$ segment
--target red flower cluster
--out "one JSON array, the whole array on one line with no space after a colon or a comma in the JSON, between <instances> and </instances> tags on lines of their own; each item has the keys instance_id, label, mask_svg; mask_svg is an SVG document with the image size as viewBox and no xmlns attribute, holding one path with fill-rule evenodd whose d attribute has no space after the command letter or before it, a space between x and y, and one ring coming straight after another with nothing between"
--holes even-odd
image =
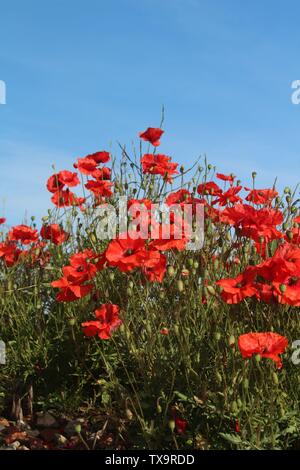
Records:
<instances>
[{"instance_id":1,"label":"red flower cluster","mask_svg":"<svg viewBox=\"0 0 300 470\"><path fill-rule=\"evenodd\" d=\"M95 262L98 257L92 250L85 250L82 252L76 253L70 257L70 265L63 267L63 277L58 280L51 283L52 287L61 289L56 298L57 301L68 302L76 300L89 294L93 289L93 285L89 282L95 277L99 267ZM89 284L85 284L87 280Z\"/></svg>"},{"instance_id":2,"label":"red flower cluster","mask_svg":"<svg viewBox=\"0 0 300 470\"><path fill-rule=\"evenodd\" d=\"M222 289L221 296L224 301L229 304L234 304L239 303L244 299L248 297L254 297L258 300L268 303L273 302L295 306L300 306L300 248L286 242L279 246L274 255L256 266L250 266L236 278L223 279L216 282Z\"/></svg>"},{"instance_id":3,"label":"red flower cluster","mask_svg":"<svg viewBox=\"0 0 300 470\"><path fill-rule=\"evenodd\" d=\"M142 157L141 161L143 172L147 174L158 175L162 176L167 182L172 181L172 176L178 173L177 169L178 163L171 163L171 157L161 154L146 154Z\"/></svg>"}]
</instances>

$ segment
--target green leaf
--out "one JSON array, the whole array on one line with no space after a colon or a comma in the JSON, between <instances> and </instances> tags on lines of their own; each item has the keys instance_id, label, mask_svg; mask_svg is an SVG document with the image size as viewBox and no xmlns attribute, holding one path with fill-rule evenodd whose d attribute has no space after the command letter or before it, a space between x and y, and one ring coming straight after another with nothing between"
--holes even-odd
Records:
<instances>
[{"instance_id":1,"label":"green leaf","mask_svg":"<svg viewBox=\"0 0 300 470\"><path fill-rule=\"evenodd\" d=\"M242 443L242 439L238 435L225 433L219 433L221 437L225 438L224 439L232 444L237 445Z\"/></svg>"}]
</instances>

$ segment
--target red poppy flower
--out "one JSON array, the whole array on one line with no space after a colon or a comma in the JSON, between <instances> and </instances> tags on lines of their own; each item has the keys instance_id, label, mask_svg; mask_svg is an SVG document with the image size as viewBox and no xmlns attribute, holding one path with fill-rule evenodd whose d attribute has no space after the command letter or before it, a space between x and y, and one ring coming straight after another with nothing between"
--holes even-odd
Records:
<instances>
[{"instance_id":1,"label":"red poppy flower","mask_svg":"<svg viewBox=\"0 0 300 470\"><path fill-rule=\"evenodd\" d=\"M228 182L233 183L235 178L235 176L231 174L232 175L225 175L221 173L216 173L216 177L221 180L226 181L230 181Z\"/></svg>"},{"instance_id":2,"label":"red poppy flower","mask_svg":"<svg viewBox=\"0 0 300 470\"><path fill-rule=\"evenodd\" d=\"M221 296L224 301L229 304L237 304L241 302L245 298L254 296L256 293L256 289L253 284L256 273L255 267L249 266L244 272L235 278L222 279L216 282L222 289Z\"/></svg>"},{"instance_id":3,"label":"red poppy flower","mask_svg":"<svg viewBox=\"0 0 300 470\"><path fill-rule=\"evenodd\" d=\"M166 267L167 261L166 256L155 250L147 250L147 258L145 257L142 268L142 271L150 282L162 282L166 271Z\"/></svg>"},{"instance_id":4,"label":"red poppy flower","mask_svg":"<svg viewBox=\"0 0 300 470\"><path fill-rule=\"evenodd\" d=\"M100 308L95 311L95 315L97 320L82 323L83 332L87 336L94 336L98 335L98 337L105 340L110 338L113 331L121 325L122 321L119 317L119 313L120 309L119 306L112 304L103 304Z\"/></svg>"},{"instance_id":5,"label":"red poppy flower","mask_svg":"<svg viewBox=\"0 0 300 470\"><path fill-rule=\"evenodd\" d=\"M70 266L64 266L62 269L64 276L65 277L73 282L80 284L95 277L98 270L98 266L91 261L99 257L91 250L87 250L89 249L76 253L69 258Z\"/></svg>"},{"instance_id":6,"label":"red poppy flower","mask_svg":"<svg viewBox=\"0 0 300 470\"><path fill-rule=\"evenodd\" d=\"M219 195L217 199L213 201L213 204L219 204L220 206L224 206L230 203L234 204L238 202L242 202L242 199L238 196L237 195L240 191L242 188L242 186L233 186L225 192L220 195Z\"/></svg>"},{"instance_id":7,"label":"red poppy flower","mask_svg":"<svg viewBox=\"0 0 300 470\"><path fill-rule=\"evenodd\" d=\"M170 223L169 225L165 224L159 224L157 236L155 239L153 233L153 239L149 244L149 248L161 251L165 251L173 249L179 251L184 250L188 241L187 235L189 231L188 227L184 224Z\"/></svg>"},{"instance_id":8,"label":"red poppy flower","mask_svg":"<svg viewBox=\"0 0 300 470\"><path fill-rule=\"evenodd\" d=\"M211 181L212 182L206 182L199 185L198 186L197 190L198 194L202 195L206 195L219 196L222 194L222 190L221 189L216 183Z\"/></svg>"},{"instance_id":9,"label":"red poppy flower","mask_svg":"<svg viewBox=\"0 0 300 470\"><path fill-rule=\"evenodd\" d=\"M3 243L0 243L0 259L2 258L7 266L10 267L14 265L19 259L23 251L19 249L14 242L11 242L7 241Z\"/></svg>"},{"instance_id":10,"label":"red poppy flower","mask_svg":"<svg viewBox=\"0 0 300 470\"><path fill-rule=\"evenodd\" d=\"M163 327L160 331L161 334L164 335L169 335L169 329L165 327Z\"/></svg>"},{"instance_id":11,"label":"red poppy flower","mask_svg":"<svg viewBox=\"0 0 300 470\"><path fill-rule=\"evenodd\" d=\"M69 234L62 229L58 224L53 224L49 225L44 225L41 230L40 234L43 239L49 240L56 245L60 245L61 244L67 240L69 236Z\"/></svg>"},{"instance_id":12,"label":"red poppy flower","mask_svg":"<svg viewBox=\"0 0 300 470\"><path fill-rule=\"evenodd\" d=\"M85 185L86 188L91 191L98 197L111 197L113 193L112 194L111 188L113 185L113 183L109 181L103 180L93 181L95 180L89 180Z\"/></svg>"},{"instance_id":13,"label":"red poppy flower","mask_svg":"<svg viewBox=\"0 0 300 470\"><path fill-rule=\"evenodd\" d=\"M146 131L142 132L139 133L139 137L145 141L147 141L151 143L152 145L156 147L160 145L160 138L164 132L164 131L159 128L153 128L149 127Z\"/></svg>"},{"instance_id":14,"label":"red poppy flower","mask_svg":"<svg viewBox=\"0 0 300 470\"><path fill-rule=\"evenodd\" d=\"M147 174L159 175L163 177L167 182L171 181L173 175L178 174L177 168L178 164L171 162L171 157L161 154L146 154L142 157L141 161L143 172Z\"/></svg>"},{"instance_id":15,"label":"red poppy flower","mask_svg":"<svg viewBox=\"0 0 300 470\"><path fill-rule=\"evenodd\" d=\"M89 294L93 290L93 285L89 284L85 285L79 285L77 280L75 281L67 278L65 276L60 279L51 283L51 286L55 288L59 288L60 292L57 294L56 299L59 302L71 302L79 299Z\"/></svg>"},{"instance_id":16,"label":"red poppy flower","mask_svg":"<svg viewBox=\"0 0 300 470\"><path fill-rule=\"evenodd\" d=\"M111 169L107 167L103 167L101 168L97 168L96 170L92 172L92 176L97 180L110 180L111 178Z\"/></svg>"},{"instance_id":17,"label":"red poppy flower","mask_svg":"<svg viewBox=\"0 0 300 470\"><path fill-rule=\"evenodd\" d=\"M119 270L123 272L127 272L131 271L136 268L141 267L143 262L147 256L145 248L145 240L139 238L137 239L132 239L127 233L125 240L119 237L111 241L108 246L105 253L106 258L109 266L116 266Z\"/></svg>"},{"instance_id":18,"label":"red poppy flower","mask_svg":"<svg viewBox=\"0 0 300 470\"><path fill-rule=\"evenodd\" d=\"M272 189L253 189L245 188L249 193L246 198L247 201L252 202L257 205L270 204L274 198L278 196L278 192Z\"/></svg>"},{"instance_id":19,"label":"red poppy flower","mask_svg":"<svg viewBox=\"0 0 300 470\"><path fill-rule=\"evenodd\" d=\"M72 192L68 189L64 190L59 190L54 193L51 199L52 202L58 207L79 206L80 208L85 201L85 199L84 198L78 197Z\"/></svg>"},{"instance_id":20,"label":"red poppy flower","mask_svg":"<svg viewBox=\"0 0 300 470\"><path fill-rule=\"evenodd\" d=\"M270 332L265 332L261 333L249 333L241 335L238 340L238 345L244 359L245 358L251 358L254 354L258 354L264 357L272 359L277 365L279 369L282 367L282 361L279 355L284 353L288 345L288 341L287 338L276 333Z\"/></svg>"},{"instance_id":21,"label":"red poppy flower","mask_svg":"<svg viewBox=\"0 0 300 470\"><path fill-rule=\"evenodd\" d=\"M151 209L152 201L149 199L144 198L142 199L132 199L128 200L127 207L129 210L131 206L135 204L139 204L143 205L149 210Z\"/></svg>"},{"instance_id":22,"label":"red poppy flower","mask_svg":"<svg viewBox=\"0 0 300 470\"><path fill-rule=\"evenodd\" d=\"M107 163L110 159L110 153L106 151L99 151L92 154L87 155L85 158L88 158L94 160L97 165L103 163Z\"/></svg>"},{"instance_id":23,"label":"red poppy flower","mask_svg":"<svg viewBox=\"0 0 300 470\"><path fill-rule=\"evenodd\" d=\"M97 176L97 167L99 164L108 162L110 160L110 156L109 152L103 151L100 152L98 152L91 154L87 155L87 156L82 158L78 158L77 162L73 166L77 169L83 174L89 175L93 175L94 171ZM108 170L104 170L105 173Z\"/></svg>"},{"instance_id":24,"label":"red poppy flower","mask_svg":"<svg viewBox=\"0 0 300 470\"><path fill-rule=\"evenodd\" d=\"M257 209L250 205L244 204L237 204L233 207L228 207L219 213L219 219L224 223L232 225L236 228L240 229L242 235L252 239L257 242L261 242L261 240L268 241L283 238L283 234L275 227L283 223L283 216L281 212L277 210L269 208Z\"/></svg>"},{"instance_id":25,"label":"red poppy flower","mask_svg":"<svg viewBox=\"0 0 300 470\"><path fill-rule=\"evenodd\" d=\"M8 239L12 241L19 241L25 245L35 242L38 240L38 231L26 225L19 225L12 228L8 235Z\"/></svg>"},{"instance_id":26,"label":"red poppy flower","mask_svg":"<svg viewBox=\"0 0 300 470\"><path fill-rule=\"evenodd\" d=\"M63 170L58 173L53 175L48 179L47 184L47 188L50 192L54 193L58 190L63 188L64 185L71 187L77 186L80 182L79 180L76 172L72 172L67 170Z\"/></svg>"},{"instance_id":27,"label":"red poppy flower","mask_svg":"<svg viewBox=\"0 0 300 470\"><path fill-rule=\"evenodd\" d=\"M0 225L4 224L6 222L6 218L0 218Z\"/></svg>"},{"instance_id":28,"label":"red poppy flower","mask_svg":"<svg viewBox=\"0 0 300 470\"><path fill-rule=\"evenodd\" d=\"M83 157L85 158L79 158L75 164L73 165L80 173L88 175L92 175L93 173L97 168L97 161L96 163L94 159L87 157Z\"/></svg>"}]
</instances>

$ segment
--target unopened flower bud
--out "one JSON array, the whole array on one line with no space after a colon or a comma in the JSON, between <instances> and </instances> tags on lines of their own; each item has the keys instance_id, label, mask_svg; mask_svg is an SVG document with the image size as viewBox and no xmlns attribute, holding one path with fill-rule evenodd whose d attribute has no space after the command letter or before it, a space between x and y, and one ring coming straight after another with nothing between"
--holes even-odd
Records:
<instances>
[{"instance_id":1,"label":"unopened flower bud","mask_svg":"<svg viewBox=\"0 0 300 470\"><path fill-rule=\"evenodd\" d=\"M177 283L177 288L179 292L183 292L184 290L184 284L182 280L178 280Z\"/></svg>"},{"instance_id":2,"label":"unopened flower bud","mask_svg":"<svg viewBox=\"0 0 300 470\"><path fill-rule=\"evenodd\" d=\"M217 342L218 341L221 339L221 336L220 332L215 332L214 336Z\"/></svg>"},{"instance_id":3,"label":"unopened flower bud","mask_svg":"<svg viewBox=\"0 0 300 470\"><path fill-rule=\"evenodd\" d=\"M175 428L175 420L170 420L168 424L171 431L172 432L174 432Z\"/></svg>"},{"instance_id":4,"label":"unopened flower bud","mask_svg":"<svg viewBox=\"0 0 300 470\"><path fill-rule=\"evenodd\" d=\"M132 420L133 416L133 415L132 411L128 408L127 407L125 412L128 419L128 420Z\"/></svg>"},{"instance_id":5,"label":"unopened flower bud","mask_svg":"<svg viewBox=\"0 0 300 470\"><path fill-rule=\"evenodd\" d=\"M74 430L75 428L75 432L79 434L81 431L81 426L78 422L78 424L76 424Z\"/></svg>"},{"instance_id":6,"label":"unopened flower bud","mask_svg":"<svg viewBox=\"0 0 300 470\"><path fill-rule=\"evenodd\" d=\"M278 374L277 376L276 372L273 372L272 377L273 375L273 383L274 381L275 385L278 385L279 381L278 378Z\"/></svg>"},{"instance_id":7,"label":"unopened flower bud","mask_svg":"<svg viewBox=\"0 0 300 470\"><path fill-rule=\"evenodd\" d=\"M246 391L249 387L249 381L246 377L243 381L243 386Z\"/></svg>"},{"instance_id":8,"label":"unopened flower bud","mask_svg":"<svg viewBox=\"0 0 300 470\"><path fill-rule=\"evenodd\" d=\"M175 274L175 270L173 266L168 266L167 271L169 276L173 277Z\"/></svg>"}]
</instances>

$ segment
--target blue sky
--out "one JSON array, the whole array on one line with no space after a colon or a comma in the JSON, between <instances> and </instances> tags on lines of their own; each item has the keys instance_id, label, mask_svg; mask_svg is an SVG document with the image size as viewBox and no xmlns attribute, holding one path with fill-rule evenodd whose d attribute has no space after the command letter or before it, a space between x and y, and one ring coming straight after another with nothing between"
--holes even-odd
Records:
<instances>
[{"instance_id":1,"label":"blue sky","mask_svg":"<svg viewBox=\"0 0 300 470\"><path fill-rule=\"evenodd\" d=\"M205 152L210 162L216 164L221 172L236 172L248 185L251 172L256 169L261 187L272 184L277 175L281 186L294 185L300 180L299 168L300 146L300 107L291 103L291 82L300 78L300 44L299 23L300 5L298 1L275 2L270 0L245 2L236 0L78 0L25 1L12 0L8 2L0 1L0 79L7 83L7 105L0 105L0 216L5 215L9 224L18 223L33 214L39 217L50 207L49 195L45 189L45 181L52 171L51 165L55 164L58 169L69 169L76 158L94 151L111 148L117 154L117 140L130 145L140 131L159 124L162 104L166 110L165 130L161 150L186 165Z\"/></svg>"}]
</instances>

